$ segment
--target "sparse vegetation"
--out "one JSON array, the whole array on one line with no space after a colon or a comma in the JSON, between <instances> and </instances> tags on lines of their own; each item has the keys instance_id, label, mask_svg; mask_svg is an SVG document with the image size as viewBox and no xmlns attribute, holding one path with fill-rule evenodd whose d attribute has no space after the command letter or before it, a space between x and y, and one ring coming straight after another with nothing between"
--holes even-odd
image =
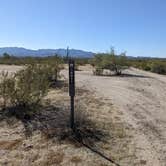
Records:
<instances>
[{"instance_id":1,"label":"sparse vegetation","mask_svg":"<svg viewBox=\"0 0 166 166\"><path fill-rule=\"evenodd\" d=\"M121 112L117 110L115 112L111 103L102 98L99 93L93 96L92 92L86 91L86 88L76 90L75 121L75 129L71 131L69 124L70 117L68 92L65 91L69 88L54 89L49 87L53 85L57 85L58 80L60 76L59 73L62 68L64 60L57 56L54 57L25 59L22 62L18 61L23 69L13 74L6 72L1 72L0 93L0 100L4 109L0 110L0 118L2 123L6 120L7 122L12 124L17 123L18 127L15 131L17 135L20 124L23 126L20 133L21 137L14 140L1 141L3 145L1 147L6 150L13 151L13 149L17 151L22 150L28 151L32 150L34 154L29 156L29 163L36 163L33 165L60 164L65 164L65 162L72 164L81 164L85 161L83 157L92 153L86 154L85 150L80 151L81 148L87 148L93 152L94 158L91 156L89 163L95 162L97 153L101 158L96 163L99 165L104 165L113 161L126 165L138 163L139 162L135 155L135 143L132 144L132 133L133 129L129 126L121 121ZM165 61L157 59L150 60L132 59L126 57L125 52L117 56L115 52L113 48L110 53L100 54L95 55L91 62L95 69L95 75L104 75L106 70L115 75L119 75L123 74L123 70L131 66L145 70L163 74L165 73ZM82 59L76 59L76 67L89 62L89 58L85 61ZM3 58L3 62L7 61L12 63L11 59L13 58L17 61L14 57L5 54ZM134 75L133 73L130 75L122 75L134 79L134 77L140 79L145 77L141 75ZM135 88L135 84L129 89L143 93L147 89L143 90L139 87ZM43 159L38 152L39 147L44 155ZM89 74L87 78L89 79L91 67L85 69ZM73 152L72 157L67 158L68 152ZM30 138L32 138L31 142L26 145L25 142ZM99 78L95 81L100 81L101 77L93 77L94 79ZM23 131L27 139L25 141L23 136ZM118 81L124 78L115 77ZM146 160L141 160L140 163L146 163ZM10 112L14 113L14 116L10 116ZM12 160L7 162L16 161L14 157ZM23 154L25 159L28 154ZM132 80L127 78L126 77L125 81ZM139 70L133 69L128 72ZM136 114L133 116L142 116ZM147 84L151 86L151 82ZM107 83L110 84L112 80Z\"/></svg>"},{"instance_id":2,"label":"sparse vegetation","mask_svg":"<svg viewBox=\"0 0 166 166\"><path fill-rule=\"evenodd\" d=\"M54 90L49 92L47 97L50 101L50 103L43 106L40 112L36 112L34 119L20 121L14 117L8 117L8 119L11 119L9 124L4 130L8 133L12 130L11 134L2 147L2 149L6 149L11 157L7 160L0 158L0 164L8 163L17 163L14 165L19 165L27 161L27 157L29 159L28 162L29 165L57 165L69 165L83 165L81 164L89 165L102 165L100 164L110 165L110 162L104 159L99 155L95 153L90 150L86 150L86 148L81 142L86 144L100 152L105 155L119 162L128 155L127 150L122 152L119 150L117 154L113 154L117 152L116 149L121 149L125 146L128 138L126 137L120 140L116 139L116 131L123 126L118 125L118 129L114 124L113 126L114 121L110 120L110 116L104 116L108 113L107 109L111 109L110 105L106 107L106 111L102 108L106 106L101 100L95 99L91 92L87 91L83 89L77 89L77 93L75 115L76 124L78 129L77 133L72 134L68 125L70 112L69 111L68 93L65 86L64 89ZM17 142L10 139L17 137ZM103 118L98 118L101 114L104 115ZM0 118L5 115L0 114ZM109 142L113 139L112 143ZM106 149L102 146L105 145ZM45 99L42 101L45 102ZM13 128L10 126L14 126ZM75 138L77 138L77 142ZM13 146L13 142L15 143ZM25 138L24 133L26 136Z\"/></svg>"},{"instance_id":3,"label":"sparse vegetation","mask_svg":"<svg viewBox=\"0 0 166 166\"><path fill-rule=\"evenodd\" d=\"M0 91L0 97L2 98L3 102L3 107L4 109L9 108L13 108L14 113L24 114L33 110L34 112L35 107L39 104L42 98L42 97L46 95L48 90L49 84L46 73L41 66L37 65L28 65L26 68L12 75L10 75L7 73L3 72L1 76Z\"/></svg>"},{"instance_id":4,"label":"sparse vegetation","mask_svg":"<svg viewBox=\"0 0 166 166\"><path fill-rule=\"evenodd\" d=\"M128 59L128 63L132 66L136 68L143 69L141 70L149 71L160 74L166 74L166 60L164 59L160 59L152 58L150 59L146 58L148 59L143 58L145 59L141 58L143 59L139 58L139 59L137 58L135 59Z\"/></svg>"},{"instance_id":5,"label":"sparse vegetation","mask_svg":"<svg viewBox=\"0 0 166 166\"><path fill-rule=\"evenodd\" d=\"M53 63L58 62L58 64L62 64L63 62L63 58L59 57L61 56L56 55L44 57L31 57L33 56L25 57L18 57L10 55L6 53L4 53L3 56L0 57L0 64L15 65L21 65L36 64L42 64L46 63L49 64Z\"/></svg>"},{"instance_id":6,"label":"sparse vegetation","mask_svg":"<svg viewBox=\"0 0 166 166\"><path fill-rule=\"evenodd\" d=\"M109 70L110 72L114 72L115 75L121 75L123 70L127 68L128 67L126 55L125 53L121 53L120 55L116 55L114 50L112 47L110 53L99 54L95 55L93 59L92 60L91 64L95 67L94 74L97 75L102 75L104 74L103 71L105 69Z\"/></svg>"},{"instance_id":7,"label":"sparse vegetation","mask_svg":"<svg viewBox=\"0 0 166 166\"><path fill-rule=\"evenodd\" d=\"M26 66L21 70L15 73L11 74L7 72L2 72L1 74L0 91L0 96L2 100L2 104L4 109L9 108L16 113L21 114L30 114L30 113L35 111L37 109L35 109L40 103L42 98L47 94L48 90L51 85L56 85L57 81L60 76L59 73L62 67L60 62L59 60L55 61L50 61L50 58L49 60L44 62L45 63L37 64L29 64Z\"/></svg>"}]
</instances>

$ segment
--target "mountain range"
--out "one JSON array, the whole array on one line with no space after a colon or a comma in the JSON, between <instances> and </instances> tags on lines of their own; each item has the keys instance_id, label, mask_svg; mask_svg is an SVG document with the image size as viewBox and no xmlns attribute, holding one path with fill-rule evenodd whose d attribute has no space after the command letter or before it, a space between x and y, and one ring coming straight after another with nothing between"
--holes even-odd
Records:
<instances>
[{"instance_id":1,"label":"mountain range","mask_svg":"<svg viewBox=\"0 0 166 166\"><path fill-rule=\"evenodd\" d=\"M0 55L1 57L4 53L8 53L10 55L22 57L27 56L35 56L33 57L39 56L43 57L47 56L51 56L57 54L61 56L66 56L67 52L67 50L65 49L40 49L36 50L28 49L20 47L1 47L0 50ZM94 54L95 53L81 50L73 49L69 49L69 56L76 57L84 57L84 58L88 57L92 57Z\"/></svg>"}]
</instances>

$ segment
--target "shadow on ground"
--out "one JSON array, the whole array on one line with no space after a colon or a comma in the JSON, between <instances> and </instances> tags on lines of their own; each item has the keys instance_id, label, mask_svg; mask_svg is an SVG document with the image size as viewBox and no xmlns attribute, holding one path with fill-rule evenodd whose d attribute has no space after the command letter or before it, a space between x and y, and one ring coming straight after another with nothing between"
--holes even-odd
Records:
<instances>
[{"instance_id":1,"label":"shadow on ground","mask_svg":"<svg viewBox=\"0 0 166 166\"><path fill-rule=\"evenodd\" d=\"M51 88L56 89L63 89L61 88L65 89L63 88L68 88L68 83L66 81L62 80L57 80L56 82L52 82L50 86Z\"/></svg>"},{"instance_id":2,"label":"shadow on ground","mask_svg":"<svg viewBox=\"0 0 166 166\"><path fill-rule=\"evenodd\" d=\"M102 77L102 76L105 77L130 77L133 78L131 77L140 78L153 78L148 76L143 75L129 74L124 74L126 73L119 75L110 74L106 74L98 75ZM95 76L97 75L92 75Z\"/></svg>"},{"instance_id":3,"label":"shadow on ground","mask_svg":"<svg viewBox=\"0 0 166 166\"><path fill-rule=\"evenodd\" d=\"M29 114L23 113L23 108L10 108L3 110L0 111L0 120L6 120L11 123L12 123L12 121L8 119L16 118L21 121L24 126L25 130L25 136L28 137L32 136L35 131L40 131L47 139L51 139L61 141L66 141L78 145L78 143L83 143L88 145L92 147L94 146L96 142L106 141L108 134L104 131L103 130L96 127L96 123L89 119L87 115L85 114L83 110L77 110L75 116L75 129L74 131L70 129L69 124L69 120L70 116L69 112L69 108L62 106L48 105L46 106L41 106L37 109L41 110L31 114Z\"/></svg>"},{"instance_id":4,"label":"shadow on ground","mask_svg":"<svg viewBox=\"0 0 166 166\"><path fill-rule=\"evenodd\" d=\"M126 73L119 75L119 77L132 77L145 78L151 78L151 77L143 75L139 75L131 74L124 74Z\"/></svg>"}]
</instances>

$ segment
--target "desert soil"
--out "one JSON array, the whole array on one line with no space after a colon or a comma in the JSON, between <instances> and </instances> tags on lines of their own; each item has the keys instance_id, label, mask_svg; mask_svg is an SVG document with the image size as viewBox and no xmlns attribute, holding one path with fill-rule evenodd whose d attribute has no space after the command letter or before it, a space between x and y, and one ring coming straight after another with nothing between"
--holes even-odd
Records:
<instances>
[{"instance_id":1,"label":"desert soil","mask_svg":"<svg viewBox=\"0 0 166 166\"><path fill-rule=\"evenodd\" d=\"M131 68L125 71L124 77L116 76L107 77L103 76L94 76L92 73L92 68L89 66L79 68L82 70L76 72L76 87L88 91L83 93L80 92L76 94L76 110L83 106L83 110L90 112L90 118L96 122L100 127L109 132L109 136L106 142L95 143L99 146L98 150L121 165L126 166L166 166L166 76L164 76ZM41 131L36 131L29 137L25 136L26 125L20 121L13 119L8 119L10 120L0 122L0 165L14 166L21 165L27 166L48 165L59 165L64 166L68 165L87 166L101 166L114 165L88 149L83 147L77 147L69 142L58 143L56 139L52 139L46 140ZM47 97L55 106L68 110L69 106L69 99L67 91L59 90L52 90ZM14 72L21 69L21 67L14 66L0 65L0 71L7 70L10 72ZM56 112L52 110L46 115L52 117L56 116ZM66 79L69 74L65 69L62 73ZM56 128L55 123L51 122L52 128Z\"/></svg>"},{"instance_id":2,"label":"desert soil","mask_svg":"<svg viewBox=\"0 0 166 166\"><path fill-rule=\"evenodd\" d=\"M28 121L6 114L4 110L0 110L0 165L5 166L83 166L115 166L114 162L118 163L125 166L137 164L143 162L140 160L135 160L135 147L133 146L133 142L129 134L127 134L128 128L118 117L119 111L114 109L111 103L101 97L94 94L94 92L86 90L84 86L77 87L76 91L75 106L76 119L78 118L77 122L81 123L80 128L85 133L84 136L85 143L91 147L90 149L69 137L66 128L69 123L69 103L68 87L62 82L62 87L50 89L48 95L44 98L43 103L45 105L33 119ZM0 71L7 71L11 73L15 72L23 68L18 66L0 65ZM96 150L98 154L93 151L92 149Z\"/></svg>"},{"instance_id":3,"label":"desert soil","mask_svg":"<svg viewBox=\"0 0 166 166\"><path fill-rule=\"evenodd\" d=\"M96 96L99 96L104 99L108 102L113 103L114 107L120 111L119 118L130 128L132 133L133 139L136 145L136 157L140 159L145 165L152 166L166 166L166 76L156 74L132 68L128 69L123 73L127 74L122 77L118 76L104 77L106 76L93 76L91 67L82 67L81 70L76 72L76 86L84 86L85 88L95 92Z\"/></svg>"}]
</instances>

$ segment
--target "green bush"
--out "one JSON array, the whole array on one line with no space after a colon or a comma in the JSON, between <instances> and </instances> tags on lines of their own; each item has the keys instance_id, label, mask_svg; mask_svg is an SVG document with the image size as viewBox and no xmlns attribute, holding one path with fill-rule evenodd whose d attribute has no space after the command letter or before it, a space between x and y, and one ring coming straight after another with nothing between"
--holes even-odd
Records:
<instances>
[{"instance_id":1,"label":"green bush","mask_svg":"<svg viewBox=\"0 0 166 166\"><path fill-rule=\"evenodd\" d=\"M40 65L40 66L45 74L46 74L48 80L51 86L51 84L56 84L56 83L60 77L60 73L59 75L61 68L59 65L53 64L44 64Z\"/></svg>"},{"instance_id":2,"label":"green bush","mask_svg":"<svg viewBox=\"0 0 166 166\"><path fill-rule=\"evenodd\" d=\"M5 71L1 72L1 76L0 89L0 95L2 99L3 105L3 107L5 107L9 104L7 103L11 103L14 98L13 98L15 94L15 90L14 92L15 86L15 76L9 76L9 73L7 72L3 72Z\"/></svg>"},{"instance_id":3,"label":"green bush","mask_svg":"<svg viewBox=\"0 0 166 166\"><path fill-rule=\"evenodd\" d=\"M160 74L166 74L166 60L164 59L151 58L147 59L144 58L140 59L141 58L137 59L137 58L133 60L128 60L129 64L134 67L137 68L144 70L149 71Z\"/></svg>"},{"instance_id":4,"label":"green bush","mask_svg":"<svg viewBox=\"0 0 166 166\"><path fill-rule=\"evenodd\" d=\"M92 61L91 62L92 66L94 66L96 71L94 73L98 75L98 74L101 75L103 71L103 69L106 69L114 72L116 76L117 75L121 75L123 70L127 68L128 68L127 58L126 57L125 53L121 53L120 55L116 55L114 49L111 49L111 52L106 54L99 54L95 55Z\"/></svg>"},{"instance_id":5,"label":"green bush","mask_svg":"<svg viewBox=\"0 0 166 166\"><path fill-rule=\"evenodd\" d=\"M57 55L45 57L34 57L28 56L30 57L26 56L28 57L17 57L10 55L6 53L1 57L0 58L0 64L16 65L20 65L35 64L42 64L46 63L48 64L57 63L62 66L63 62L63 58L61 58L61 57Z\"/></svg>"},{"instance_id":6,"label":"green bush","mask_svg":"<svg viewBox=\"0 0 166 166\"><path fill-rule=\"evenodd\" d=\"M0 90L0 96L2 99L4 108L11 107L13 107L18 108L16 107L28 108L32 109L37 106L40 102L43 96L45 96L47 93L49 85L47 74L43 69L43 67L39 65L28 65L26 68L12 75L10 75L6 72L7 73L3 72L1 75Z\"/></svg>"},{"instance_id":7,"label":"green bush","mask_svg":"<svg viewBox=\"0 0 166 166\"><path fill-rule=\"evenodd\" d=\"M153 62L151 66L151 71L155 73L162 74L166 74L166 63L163 63L159 62L161 63L157 62Z\"/></svg>"}]
</instances>

